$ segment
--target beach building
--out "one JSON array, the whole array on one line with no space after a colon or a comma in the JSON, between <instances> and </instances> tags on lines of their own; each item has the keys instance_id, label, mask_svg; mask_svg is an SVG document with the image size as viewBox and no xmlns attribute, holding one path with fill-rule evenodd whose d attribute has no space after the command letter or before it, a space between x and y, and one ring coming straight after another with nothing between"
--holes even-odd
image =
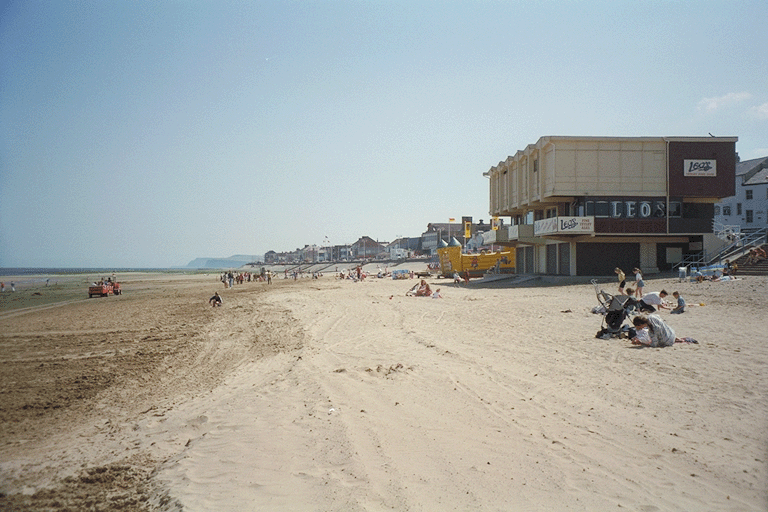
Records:
<instances>
[{"instance_id":1,"label":"beach building","mask_svg":"<svg viewBox=\"0 0 768 512\"><path fill-rule=\"evenodd\" d=\"M715 203L735 194L736 150L737 137L605 137L545 136L490 168L484 175L489 178L490 200L489 213L495 217L508 217L505 227L485 232L486 242L516 247L517 272L559 275L611 275L617 266L629 271L636 266L648 274L671 270L687 256L715 252L726 243L713 233Z\"/></svg>"},{"instance_id":2,"label":"beach building","mask_svg":"<svg viewBox=\"0 0 768 512\"><path fill-rule=\"evenodd\" d=\"M736 163L735 175L735 195L724 199L715 205L714 210L715 226L735 232L747 232L768 227L768 156Z\"/></svg>"}]
</instances>

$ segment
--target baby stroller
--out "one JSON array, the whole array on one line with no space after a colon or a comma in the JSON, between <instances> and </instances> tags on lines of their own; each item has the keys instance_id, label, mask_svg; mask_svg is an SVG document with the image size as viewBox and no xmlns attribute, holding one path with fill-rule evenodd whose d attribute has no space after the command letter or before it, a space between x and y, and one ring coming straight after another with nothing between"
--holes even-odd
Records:
<instances>
[{"instance_id":1,"label":"baby stroller","mask_svg":"<svg viewBox=\"0 0 768 512\"><path fill-rule=\"evenodd\" d=\"M596 333L596 338L606 339L626 337L631 338L636 336L636 330L631 326L624 323L632 312L636 309L637 303L635 299L626 295L612 295L599 288L599 286L596 280L591 280L592 284L594 285L597 298L600 304L594 311L605 314L602 320L601 329Z\"/></svg>"}]
</instances>

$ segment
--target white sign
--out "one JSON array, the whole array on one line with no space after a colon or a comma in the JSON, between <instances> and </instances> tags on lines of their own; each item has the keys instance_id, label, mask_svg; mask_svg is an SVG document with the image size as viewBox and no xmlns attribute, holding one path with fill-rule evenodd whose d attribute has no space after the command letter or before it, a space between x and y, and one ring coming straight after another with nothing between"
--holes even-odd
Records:
<instances>
[{"instance_id":1,"label":"white sign","mask_svg":"<svg viewBox=\"0 0 768 512\"><path fill-rule=\"evenodd\" d=\"M537 221L534 224L534 233L536 236L555 233L568 234L590 233L594 232L594 217L590 216L584 217L564 217L554 217Z\"/></svg>"},{"instance_id":2,"label":"white sign","mask_svg":"<svg viewBox=\"0 0 768 512\"><path fill-rule=\"evenodd\" d=\"M689 177L716 177L716 160L712 159L713 160L684 160L684 176Z\"/></svg>"}]
</instances>

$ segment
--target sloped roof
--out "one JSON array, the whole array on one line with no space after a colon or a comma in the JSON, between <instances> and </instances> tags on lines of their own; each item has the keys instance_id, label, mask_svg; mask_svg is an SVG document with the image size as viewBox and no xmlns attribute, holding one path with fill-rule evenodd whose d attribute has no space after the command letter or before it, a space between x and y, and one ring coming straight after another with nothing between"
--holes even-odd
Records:
<instances>
[{"instance_id":1,"label":"sloped roof","mask_svg":"<svg viewBox=\"0 0 768 512\"><path fill-rule=\"evenodd\" d=\"M736 168L736 176L742 176L742 186L756 185L768 183L768 156L759 158L737 163Z\"/></svg>"},{"instance_id":2,"label":"sloped roof","mask_svg":"<svg viewBox=\"0 0 768 512\"><path fill-rule=\"evenodd\" d=\"M745 174L764 164L768 163L768 156L758 158L744 161L737 162L735 172L736 176L740 176Z\"/></svg>"}]
</instances>

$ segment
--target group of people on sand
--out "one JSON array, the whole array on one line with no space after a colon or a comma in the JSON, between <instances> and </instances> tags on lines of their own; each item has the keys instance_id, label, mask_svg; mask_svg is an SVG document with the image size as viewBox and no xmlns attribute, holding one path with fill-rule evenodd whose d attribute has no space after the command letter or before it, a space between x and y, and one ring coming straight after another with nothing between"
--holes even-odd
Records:
<instances>
[{"instance_id":1,"label":"group of people on sand","mask_svg":"<svg viewBox=\"0 0 768 512\"><path fill-rule=\"evenodd\" d=\"M469 272L465 270L461 275L456 271L453 272L453 280L454 284L460 285L462 281L466 284L469 284L470 276L469 277Z\"/></svg>"},{"instance_id":2,"label":"group of people on sand","mask_svg":"<svg viewBox=\"0 0 768 512\"><path fill-rule=\"evenodd\" d=\"M427 282L422 278L421 281L406 292L406 296L427 297L438 298L442 298L439 287L433 292L431 288Z\"/></svg>"},{"instance_id":3,"label":"group of people on sand","mask_svg":"<svg viewBox=\"0 0 768 512\"><path fill-rule=\"evenodd\" d=\"M619 283L619 294L624 294L637 297L640 300L643 296L643 290L645 285L641 270L637 267L632 270L635 275L635 289L627 288L625 290L626 284L626 276L622 269L616 266L615 273L617 274Z\"/></svg>"},{"instance_id":4,"label":"group of people on sand","mask_svg":"<svg viewBox=\"0 0 768 512\"><path fill-rule=\"evenodd\" d=\"M675 336L675 331L656 312L655 305L660 309L669 309L672 314L684 313L686 304L684 298L676 291L672 294L677 300L677 307L671 308L665 304L664 299L667 295L667 291L663 290L659 292L651 292L645 295L638 303L639 314L632 319L636 334L631 339L631 344L655 347L671 346L675 343L699 343L695 339L688 337L680 338Z\"/></svg>"},{"instance_id":5,"label":"group of people on sand","mask_svg":"<svg viewBox=\"0 0 768 512\"><path fill-rule=\"evenodd\" d=\"M632 319L636 334L631 339L631 344L655 347L671 346L675 343L698 343L695 339L688 337L682 338L676 337L674 330L656 313L657 309L667 309L673 314L680 314L685 312L686 302L677 290L672 293L678 304L673 308L666 304L665 298L669 295L665 289L657 292L642 293L645 286L641 270L637 268L632 269L635 276L635 289L626 287L626 276L620 267L615 267L619 282L619 294L630 296L635 303L639 314Z\"/></svg>"},{"instance_id":6,"label":"group of people on sand","mask_svg":"<svg viewBox=\"0 0 768 512\"><path fill-rule=\"evenodd\" d=\"M240 285L246 282L259 281L261 282L266 281L271 285L271 272L260 273L242 272L237 273L230 271L228 272L222 273L219 280L223 283L225 288L232 288L236 284Z\"/></svg>"},{"instance_id":7,"label":"group of people on sand","mask_svg":"<svg viewBox=\"0 0 768 512\"><path fill-rule=\"evenodd\" d=\"M672 295L677 300L677 305L673 308L667 305L665 299L668 295L667 290L662 290L659 292L650 292L644 295L637 303L638 312L644 313L642 312L654 313L657 307L660 309L668 309L673 314L679 314L684 313L686 304L684 298L680 295L678 291L674 291Z\"/></svg>"},{"instance_id":8,"label":"group of people on sand","mask_svg":"<svg viewBox=\"0 0 768 512\"><path fill-rule=\"evenodd\" d=\"M690 343L697 344L698 340L688 337L681 338L676 336L675 331L657 314L650 314L648 315L638 315L633 318L633 324L636 330L636 334L631 340L632 345L637 345L655 347L662 347L671 346L675 343Z\"/></svg>"}]
</instances>

